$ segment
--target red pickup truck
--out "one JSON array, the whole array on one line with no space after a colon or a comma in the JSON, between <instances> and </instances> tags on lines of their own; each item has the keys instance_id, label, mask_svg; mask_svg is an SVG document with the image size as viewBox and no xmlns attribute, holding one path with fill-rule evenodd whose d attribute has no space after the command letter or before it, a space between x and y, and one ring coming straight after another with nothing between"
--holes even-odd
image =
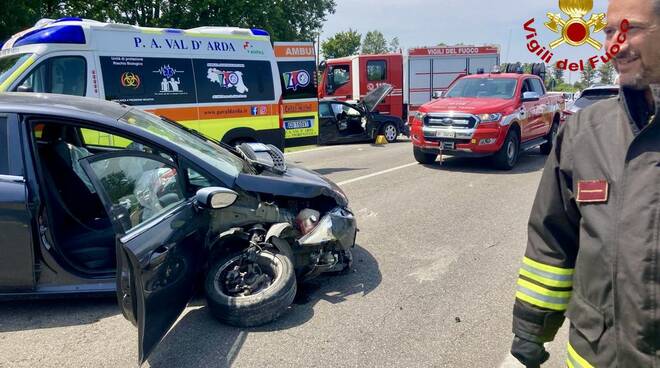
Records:
<instances>
[{"instance_id":1,"label":"red pickup truck","mask_svg":"<svg viewBox=\"0 0 660 368\"><path fill-rule=\"evenodd\" d=\"M513 73L491 73L465 76L455 81L441 97L421 106L411 122L411 134L414 156L417 161L424 164L433 163L439 154L477 157L492 156L495 166L501 169L510 170L516 165L520 152L539 146L542 154L548 154L552 147L553 139L560 125L564 102L562 97L547 94L542 78L536 75Z\"/></svg>"}]
</instances>

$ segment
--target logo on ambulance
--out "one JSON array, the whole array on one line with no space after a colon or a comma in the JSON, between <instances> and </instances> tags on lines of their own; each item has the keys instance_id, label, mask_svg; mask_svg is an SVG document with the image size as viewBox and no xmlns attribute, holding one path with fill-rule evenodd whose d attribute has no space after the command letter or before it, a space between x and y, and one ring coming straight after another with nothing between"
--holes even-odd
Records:
<instances>
[{"instance_id":1,"label":"logo on ambulance","mask_svg":"<svg viewBox=\"0 0 660 368\"><path fill-rule=\"evenodd\" d=\"M160 92L164 93L171 92L182 92L180 88L181 81L178 76L175 81L174 76L178 73L183 73L183 71L177 70L169 65L163 65L158 69L152 72L160 74L163 78L161 82L161 87Z\"/></svg>"},{"instance_id":2,"label":"logo on ambulance","mask_svg":"<svg viewBox=\"0 0 660 368\"><path fill-rule=\"evenodd\" d=\"M242 94L248 92L248 89L244 83L243 78L243 73L240 71L229 71L221 70L214 68L209 68L207 72L207 78L213 83L217 83L224 88L235 88L237 92Z\"/></svg>"},{"instance_id":3,"label":"logo on ambulance","mask_svg":"<svg viewBox=\"0 0 660 368\"><path fill-rule=\"evenodd\" d=\"M295 71L282 73L283 77L285 88L295 91L300 87L304 88L309 85L311 79L309 73L305 70L299 70Z\"/></svg>"},{"instance_id":4,"label":"logo on ambulance","mask_svg":"<svg viewBox=\"0 0 660 368\"><path fill-rule=\"evenodd\" d=\"M121 85L126 88L130 88L135 89L139 88L141 84L141 80L138 74L131 72L125 72L120 76Z\"/></svg>"}]
</instances>

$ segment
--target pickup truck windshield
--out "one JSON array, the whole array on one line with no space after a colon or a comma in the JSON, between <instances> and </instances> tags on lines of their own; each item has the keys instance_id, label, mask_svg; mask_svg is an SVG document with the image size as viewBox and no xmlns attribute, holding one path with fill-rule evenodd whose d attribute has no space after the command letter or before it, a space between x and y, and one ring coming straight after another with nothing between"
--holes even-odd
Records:
<instances>
[{"instance_id":1,"label":"pickup truck windshield","mask_svg":"<svg viewBox=\"0 0 660 368\"><path fill-rule=\"evenodd\" d=\"M488 98L509 99L513 98L517 81L516 79L506 78L465 78L457 81L449 90L445 95L445 97L452 98L460 97L473 98Z\"/></svg>"},{"instance_id":2,"label":"pickup truck windshield","mask_svg":"<svg viewBox=\"0 0 660 368\"><path fill-rule=\"evenodd\" d=\"M139 110L131 110L120 119L122 121L128 124L135 126L176 144L191 154L208 163L209 163L228 175L235 177L244 170L244 161L224 148L208 140L203 139L156 116Z\"/></svg>"},{"instance_id":3,"label":"pickup truck windshield","mask_svg":"<svg viewBox=\"0 0 660 368\"><path fill-rule=\"evenodd\" d=\"M24 53L22 54L16 54L0 57L0 85L2 85L12 73L24 64L32 55L31 53Z\"/></svg>"}]
</instances>

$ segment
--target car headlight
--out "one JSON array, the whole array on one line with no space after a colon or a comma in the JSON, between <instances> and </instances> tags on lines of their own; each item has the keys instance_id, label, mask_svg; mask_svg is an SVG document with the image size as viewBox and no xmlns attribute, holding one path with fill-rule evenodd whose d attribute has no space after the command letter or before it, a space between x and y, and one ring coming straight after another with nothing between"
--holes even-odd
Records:
<instances>
[{"instance_id":1,"label":"car headlight","mask_svg":"<svg viewBox=\"0 0 660 368\"><path fill-rule=\"evenodd\" d=\"M418 121L423 122L427 114L422 112L417 112L415 115L415 119L420 120Z\"/></svg>"},{"instance_id":2,"label":"car headlight","mask_svg":"<svg viewBox=\"0 0 660 368\"><path fill-rule=\"evenodd\" d=\"M502 114L498 113L492 113L490 114L481 114L478 116L481 122L495 122L499 121L502 117Z\"/></svg>"}]
</instances>

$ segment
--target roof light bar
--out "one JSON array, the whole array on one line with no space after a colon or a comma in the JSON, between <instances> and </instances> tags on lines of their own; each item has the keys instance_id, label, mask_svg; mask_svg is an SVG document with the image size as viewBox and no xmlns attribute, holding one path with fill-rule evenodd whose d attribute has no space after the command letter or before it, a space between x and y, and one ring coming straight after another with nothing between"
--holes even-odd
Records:
<instances>
[{"instance_id":1,"label":"roof light bar","mask_svg":"<svg viewBox=\"0 0 660 368\"><path fill-rule=\"evenodd\" d=\"M254 28L252 28L251 31L254 36L264 36L269 37L269 33L266 31L262 29Z\"/></svg>"},{"instance_id":2,"label":"roof light bar","mask_svg":"<svg viewBox=\"0 0 660 368\"><path fill-rule=\"evenodd\" d=\"M55 43L74 44L85 44L86 42L84 32L82 27L77 25L58 25L58 26L36 29L22 36L14 43L14 47L23 46L33 44Z\"/></svg>"}]
</instances>

